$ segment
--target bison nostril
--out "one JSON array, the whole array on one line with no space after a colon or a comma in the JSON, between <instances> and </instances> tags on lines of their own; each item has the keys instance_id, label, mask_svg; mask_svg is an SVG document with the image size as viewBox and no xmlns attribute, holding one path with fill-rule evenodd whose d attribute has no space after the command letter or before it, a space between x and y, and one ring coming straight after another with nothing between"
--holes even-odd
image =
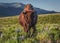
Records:
<instances>
[{"instance_id":1,"label":"bison nostril","mask_svg":"<svg viewBox=\"0 0 60 43\"><path fill-rule=\"evenodd\" d=\"M23 12L23 14L26 14L28 12Z\"/></svg>"},{"instance_id":2,"label":"bison nostril","mask_svg":"<svg viewBox=\"0 0 60 43\"><path fill-rule=\"evenodd\" d=\"M28 17L26 17L27 19L28 21Z\"/></svg>"}]
</instances>

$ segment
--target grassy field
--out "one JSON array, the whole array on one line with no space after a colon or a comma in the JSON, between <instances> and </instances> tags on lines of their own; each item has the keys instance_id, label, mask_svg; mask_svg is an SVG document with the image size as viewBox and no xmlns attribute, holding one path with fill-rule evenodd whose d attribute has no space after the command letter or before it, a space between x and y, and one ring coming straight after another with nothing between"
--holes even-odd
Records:
<instances>
[{"instance_id":1,"label":"grassy field","mask_svg":"<svg viewBox=\"0 0 60 43\"><path fill-rule=\"evenodd\" d=\"M41 43L39 42L44 43L44 42L47 43L51 42L55 43L56 41L56 43L60 41L60 13L57 13L53 14L44 14L38 15L38 20L36 25L37 31L36 32L36 36L28 38L24 38L25 35L26 37L26 34L23 29L24 28L20 26L18 19L19 16L15 16L5 17L1 17L0 20L0 43ZM20 32L18 33L17 34L17 30L20 30ZM19 35L19 38L17 38L18 36Z\"/></svg>"}]
</instances>

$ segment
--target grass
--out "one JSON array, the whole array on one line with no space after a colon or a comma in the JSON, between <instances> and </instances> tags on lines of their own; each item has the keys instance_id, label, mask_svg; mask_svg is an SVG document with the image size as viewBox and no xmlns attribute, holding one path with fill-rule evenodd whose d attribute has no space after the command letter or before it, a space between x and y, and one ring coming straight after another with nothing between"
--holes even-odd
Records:
<instances>
[{"instance_id":1,"label":"grass","mask_svg":"<svg viewBox=\"0 0 60 43\"><path fill-rule=\"evenodd\" d=\"M19 25L18 17L20 16L16 16L4 17L0 18L0 33L1 31L0 39L0 43L18 43L17 36L18 38L17 34L18 35L20 36L19 42L22 43L37 43L42 42L40 43L48 42L52 40L55 41L60 40L60 29L59 31L60 27L60 13L57 13L53 14L44 14L38 15L38 20L36 26L37 29L36 36L29 38L21 39L21 35L22 36L26 36L26 34L23 29L23 27L21 27L20 23ZM18 33L15 31L18 29L20 29L20 32ZM3 40L4 40L4 41L3 42Z\"/></svg>"}]
</instances>

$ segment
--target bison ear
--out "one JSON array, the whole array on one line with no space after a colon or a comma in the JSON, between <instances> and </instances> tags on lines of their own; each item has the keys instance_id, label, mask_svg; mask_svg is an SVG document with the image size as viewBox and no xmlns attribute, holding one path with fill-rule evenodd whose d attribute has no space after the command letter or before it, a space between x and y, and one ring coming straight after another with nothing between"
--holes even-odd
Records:
<instances>
[{"instance_id":1,"label":"bison ear","mask_svg":"<svg viewBox=\"0 0 60 43\"><path fill-rule=\"evenodd\" d=\"M23 14L27 14L27 12L23 12Z\"/></svg>"}]
</instances>

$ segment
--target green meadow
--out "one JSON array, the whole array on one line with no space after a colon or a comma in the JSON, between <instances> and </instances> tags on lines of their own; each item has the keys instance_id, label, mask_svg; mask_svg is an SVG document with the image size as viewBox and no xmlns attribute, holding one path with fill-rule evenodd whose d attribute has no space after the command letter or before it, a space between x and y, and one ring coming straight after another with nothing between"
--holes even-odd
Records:
<instances>
[{"instance_id":1,"label":"green meadow","mask_svg":"<svg viewBox=\"0 0 60 43\"><path fill-rule=\"evenodd\" d=\"M22 26L20 25L18 20L19 16L20 15L16 16L5 17L1 17L0 20L0 43L58 43L59 42L60 43L60 13L56 13L52 14L42 14L38 15L38 20L36 25L36 29L37 29L34 37L26 38L23 37L27 35L24 31ZM16 31L19 30L19 32ZM31 30L32 30L32 29L31 28Z\"/></svg>"}]
</instances>

